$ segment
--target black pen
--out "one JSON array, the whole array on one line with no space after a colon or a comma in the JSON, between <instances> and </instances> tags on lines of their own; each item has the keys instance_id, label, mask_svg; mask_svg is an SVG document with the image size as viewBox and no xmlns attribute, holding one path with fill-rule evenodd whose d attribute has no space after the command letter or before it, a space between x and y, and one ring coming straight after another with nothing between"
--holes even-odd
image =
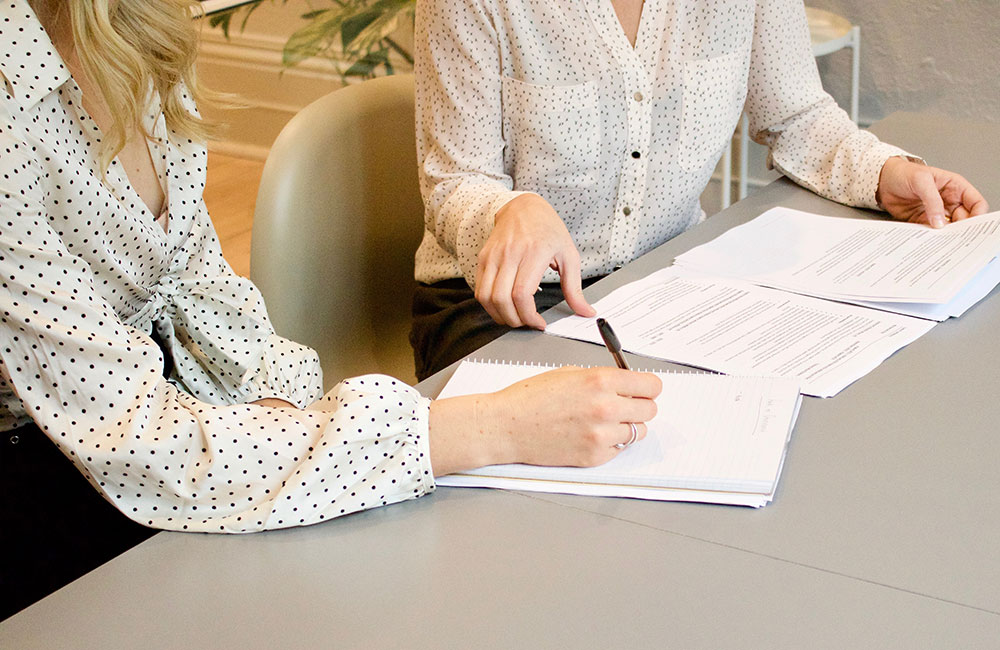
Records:
<instances>
[{"instance_id":1,"label":"black pen","mask_svg":"<svg viewBox=\"0 0 1000 650\"><path fill-rule=\"evenodd\" d=\"M622 369L631 370L622 352L622 348L620 343L610 324L604 318L598 318L596 323L602 338L607 348L614 358L618 367Z\"/></svg>"}]
</instances>

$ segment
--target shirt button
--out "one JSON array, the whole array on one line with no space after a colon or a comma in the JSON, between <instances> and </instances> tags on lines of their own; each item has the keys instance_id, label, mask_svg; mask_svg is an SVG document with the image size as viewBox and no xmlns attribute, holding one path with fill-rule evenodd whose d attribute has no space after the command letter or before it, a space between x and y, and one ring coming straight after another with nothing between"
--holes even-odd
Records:
<instances>
[{"instance_id":1,"label":"shirt button","mask_svg":"<svg viewBox=\"0 0 1000 650\"><path fill-rule=\"evenodd\" d=\"M632 157L636 159L639 159L641 155L639 151L633 151L631 154Z\"/></svg>"},{"instance_id":2,"label":"shirt button","mask_svg":"<svg viewBox=\"0 0 1000 650\"><path fill-rule=\"evenodd\" d=\"M630 207L626 206L627 207L624 207L622 211L625 216L626 216L630 215L632 211Z\"/></svg>"},{"instance_id":3,"label":"shirt button","mask_svg":"<svg viewBox=\"0 0 1000 650\"><path fill-rule=\"evenodd\" d=\"M15 434L16 435L11 435L9 439L11 445L17 445L19 442L19 436Z\"/></svg>"},{"instance_id":4,"label":"shirt button","mask_svg":"<svg viewBox=\"0 0 1000 650\"><path fill-rule=\"evenodd\" d=\"M644 98L643 94L641 92L638 92L634 93L633 97L636 102L642 102Z\"/></svg>"}]
</instances>

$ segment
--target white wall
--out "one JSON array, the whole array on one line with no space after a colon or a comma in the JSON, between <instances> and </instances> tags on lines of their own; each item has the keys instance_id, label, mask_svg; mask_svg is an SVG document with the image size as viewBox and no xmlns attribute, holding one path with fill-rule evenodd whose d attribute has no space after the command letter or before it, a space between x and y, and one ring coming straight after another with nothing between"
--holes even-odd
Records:
<instances>
[{"instance_id":1,"label":"white wall","mask_svg":"<svg viewBox=\"0 0 1000 650\"><path fill-rule=\"evenodd\" d=\"M937 112L950 116L1000 122L1000 54L996 49L1000 42L1000 0L808 0L807 4L838 13L861 26L862 44L860 115L863 121L872 122L898 110ZM850 75L850 58L833 55L818 60L827 89L839 97L847 97Z\"/></svg>"}]
</instances>

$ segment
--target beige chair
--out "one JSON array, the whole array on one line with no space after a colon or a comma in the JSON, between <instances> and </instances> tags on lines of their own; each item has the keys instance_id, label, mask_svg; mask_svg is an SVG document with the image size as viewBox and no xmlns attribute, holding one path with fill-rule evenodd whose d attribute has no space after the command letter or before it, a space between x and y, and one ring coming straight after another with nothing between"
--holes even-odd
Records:
<instances>
[{"instance_id":1,"label":"beige chair","mask_svg":"<svg viewBox=\"0 0 1000 650\"><path fill-rule=\"evenodd\" d=\"M293 118L281 132L267 158L257 200L251 250L251 278L263 292L273 324L280 335L311 346L320 353L327 388L345 377L372 372L387 373L411 383L414 379L412 355L408 342L414 254L423 232L423 207L418 186L414 131L414 95L412 75L381 78L340 89L310 104Z\"/></svg>"}]
</instances>

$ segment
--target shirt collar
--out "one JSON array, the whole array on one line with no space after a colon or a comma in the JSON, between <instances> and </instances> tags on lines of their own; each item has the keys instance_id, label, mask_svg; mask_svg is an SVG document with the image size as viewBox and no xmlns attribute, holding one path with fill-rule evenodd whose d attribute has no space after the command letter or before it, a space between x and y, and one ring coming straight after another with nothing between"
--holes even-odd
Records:
<instances>
[{"instance_id":1,"label":"shirt collar","mask_svg":"<svg viewBox=\"0 0 1000 650\"><path fill-rule=\"evenodd\" d=\"M9 84L15 100L26 109L30 108L71 78L70 74L38 19L26 0L1 0L0 5L0 42L4 43L3 52L0 56L0 72Z\"/></svg>"}]
</instances>

